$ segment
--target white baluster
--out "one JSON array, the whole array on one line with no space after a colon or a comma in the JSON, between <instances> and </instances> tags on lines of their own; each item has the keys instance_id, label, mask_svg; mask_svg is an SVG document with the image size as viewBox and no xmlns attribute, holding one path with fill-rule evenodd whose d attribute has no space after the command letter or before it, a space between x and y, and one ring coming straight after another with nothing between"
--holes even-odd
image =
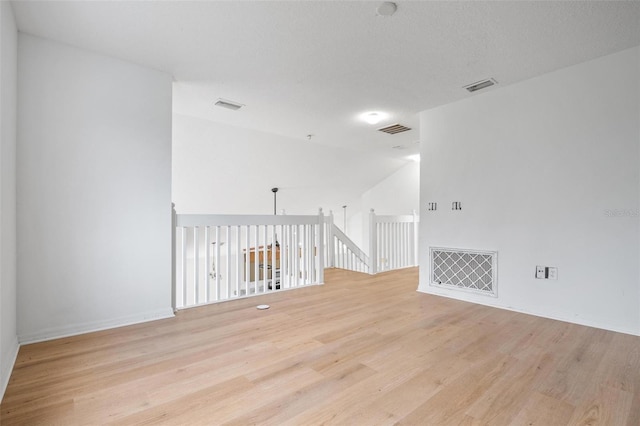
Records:
<instances>
[{"instance_id":1,"label":"white baluster","mask_svg":"<svg viewBox=\"0 0 640 426\"><path fill-rule=\"evenodd\" d=\"M259 248L259 225L256 224L254 234L255 240L253 253L254 255L254 294L258 294L259 269L259 257L260 253Z\"/></svg>"},{"instance_id":2,"label":"white baluster","mask_svg":"<svg viewBox=\"0 0 640 426\"><path fill-rule=\"evenodd\" d=\"M211 247L210 236L210 227L205 225L205 268L206 272L205 279L205 287L204 285L205 294L204 296L205 302L210 302L210 287L211 285L213 272L211 270L210 245Z\"/></svg>"},{"instance_id":3,"label":"white baluster","mask_svg":"<svg viewBox=\"0 0 640 426\"><path fill-rule=\"evenodd\" d=\"M181 282L182 298L182 302L181 306L186 308L187 304L187 228L182 226L181 231L181 237L182 253L181 260L182 278Z\"/></svg>"},{"instance_id":4,"label":"white baluster","mask_svg":"<svg viewBox=\"0 0 640 426\"><path fill-rule=\"evenodd\" d=\"M369 239L370 237L369 246L370 247L369 254L370 258L369 273L372 274L376 274L377 272L378 252L377 248L378 246L377 239L378 241L376 220L374 208L370 210L369 224Z\"/></svg>"},{"instance_id":5,"label":"white baluster","mask_svg":"<svg viewBox=\"0 0 640 426\"><path fill-rule=\"evenodd\" d=\"M271 290L277 290L277 272L277 263L276 259L279 254L278 250L278 246L276 244L276 227L274 224L271 228L271 256L269 260L271 267L270 269L271 273Z\"/></svg>"},{"instance_id":6,"label":"white baluster","mask_svg":"<svg viewBox=\"0 0 640 426\"><path fill-rule=\"evenodd\" d=\"M250 280L250 255L251 257L250 250L250 226L245 226L245 236L244 257L244 261L245 273L244 277L245 287L245 296L249 296Z\"/></svg>"},{"instance_id":7,"label":"white baluster","mask_svg":"<svg viewBox=\"0 0 640 426\"><path fill-rule=\"evenodd\" d=\"M223 277L226 283L226 300L232 299L231 298L231 243L232 239L230 233L230 226L226 226L226 234L225 238L226 244L226 268L225 273Z\"/></svg>"},{"instance_id":8,"label":"white baluster","mask_svg":"<svg viewBox=\"0 0 640 426\"><path fill-rule=\"evenodd\" d=\"M171 238L172 242L172 251L171 255L172 267L171 271L172 273L172 283L171 304L173 312L175 313L178 307L177 300L178 289L177 288L177 247L176 249L177 241L177 237L176 233L177 229L177 214L175 209L175 205L176 204L172 203L172 234Z\"/></svg>"},{"instance_id":9,"label":"white baluster","mask_svg":"<svg viewBox=\"0 0 640 426\"><path fill-rule=\"evenodd\" d=\"M267 283L268 275L268 269L267 271L268 262L269 256L268 258L267 229L267 225L264 225L263 230L263 241L264 241L263 245L262 268L262 277L263 293L267 291L268 281Z\"/></svg>"},{"instance_id":10,"label":"white baluster","mask_svg":"<svg viewBox=\"0 0 640 426\"><path fill-rule=\"evenodd\" d=\"M413 265L416 266L419 264L419 260L418 255L419 257L418 242L418 222L419 218L417 215L416 211L414 209L413 214L413 245L412 243L414 257L413 258Z\"/></svg>"},{"instance_id":11,"label":"white baluster","mask_svg":"<svg viewBox=\"0 0 640 426\"><path fill-rule=\"evenodd\" d=\"M285 261L285 265L283 265L283 269L282 274L285 280L285 284L287 288L293 287L292 279L293 267L291 260L291 253L293 250L291 235L292 234L291 225L286 225L284 228L285 235L283 249L282 257Z\"/></svg>"},{"instance_id":12,"label":"white baluster","mask_svg":"<svg viewBox=\"0 0 640 426\"><path fill-rule=\"evenodd\" d=\"M317 283L324 283L324 278L325 260L326 262L325 253L326 247L327 245L325 241L324 231L326 230L324 214L323 213L322 208L320 208L319 211L318 239L318 244L319 246L317 250L318 260L317 268L318 274L317 279Z\"/></svg>"},{"instance_id":13,"label":"white baluster","mask_svg":"<svg viewBox=\"0 0 640 426\"><path fill-rule=\"evenodd\" d=\"M241 249L240 251L241 243L241 226L236 226L235 253L236 262L235 275L235 297L240 297L240 280L242 272L240 258Z\"/></svg>"},{"instance_id":14,"label":"white baluster","mask_svg":"<svg viewBox=\"0 0 640 426\"><path fill-rule=\"evenodd\" d=\"M199 231L199 227L195 226L194 229L193 252L194 257L193 264L193 270L194 274L193 278L194 290L194 300L195 298L194 304L199 304Z\"/></svg>"},{"instance_id":15,"label":"white baluster","mask_svg":"<svg viewBox=\"0 0 640 426\"><path fill-rule=\"evenodd\" d=\"M220 236L220 226L215 226L215 254L214 252L215 260L215 267L216 271L215 276L215 301L219 301L221 297L220 280L221 273L220 254L221 239Z\"/></svg>"}]
</instances>

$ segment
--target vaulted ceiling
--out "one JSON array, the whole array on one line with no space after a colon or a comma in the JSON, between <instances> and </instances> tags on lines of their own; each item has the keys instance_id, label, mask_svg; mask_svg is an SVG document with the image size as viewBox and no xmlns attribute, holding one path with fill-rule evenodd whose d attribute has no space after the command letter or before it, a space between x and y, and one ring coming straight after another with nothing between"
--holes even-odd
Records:
<instances>
[{"instance_id":1,"label":"vaulted ceiling","mask_svg":"<svg viewBox=\"0 0 640 426\"><path fill-rule=\"evenodd\" d=\"M418 112L472 96L462 86L489 77L500 83L487 91L640 44L640 2L535 1L481 2L398 1L394 16L379 16L376 9L382 2L292 1L240 1L200 2L178 1L104 2L82 1L13 1L13 6L19 30L102 53L171 73L175 77L174 112L298 139L303 143L329 144L399 158L418 151ZM358 115L367 111L383 111L390 116L375 126L362 122ZM375 129L393 123L405 124L414 130L394 135L381 133ZM233 111L212 106L219 97L246 104L240 111Z\"/></svg>"}]
</instances>

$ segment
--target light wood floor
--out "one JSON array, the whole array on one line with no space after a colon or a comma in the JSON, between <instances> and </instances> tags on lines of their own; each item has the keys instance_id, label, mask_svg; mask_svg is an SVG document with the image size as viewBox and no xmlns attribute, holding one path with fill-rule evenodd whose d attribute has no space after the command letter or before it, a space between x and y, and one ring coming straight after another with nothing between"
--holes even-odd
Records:
<instances>
[{"instance_id":1,"label":"light wood floor","mask_svg":"<svg viewBox=\"0 0 640 426\"><path fill-rule=\"evenodd\" d=\"M193 425L235 424L306 425L362 425L385 424L420 425L640 425L640 338L417 293L417 269L409 269L372 276L337 270L327 270L325 285L182 311L175 318L22 347L1 407L1 425L150 424ZM270 303L271 310L257 311L255 304Z\"/></svg>"}]
</instances>

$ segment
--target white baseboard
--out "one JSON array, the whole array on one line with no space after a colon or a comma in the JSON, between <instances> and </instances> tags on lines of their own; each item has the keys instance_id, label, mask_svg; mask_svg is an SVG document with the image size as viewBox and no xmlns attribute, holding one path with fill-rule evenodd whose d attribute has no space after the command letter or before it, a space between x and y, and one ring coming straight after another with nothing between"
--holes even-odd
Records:
<instances>
[{"instance_id":1,"label":"white baseboard","mask_svg":"<svg viewBox=\"0 0 640 426\"><path fill-rule=\"evenodd\" d=\"M55 327L31 333L19 334L18 337L19 344L29 344L82 334L136 324L156 320L173 317L174 313L172 307L168 307L159 310L147 312L130 316L116 318L108 320L76 324L60 327Z\"/></svg>"},{"instance_id":2,"label":"white baseboard","mask_svg":"<svg viewBox=\"0 0 640 426\"><path fill-rule=\"evenodd\" d=\"M0 369L0 400L1 402L5 392L14 367L16 361L20 346L17 337L11 342L11 347L6 352L6 357L2 355L2 361Z\"/></svg>"},{"instance_id":3,"label":"white baseboard","mask_svg":"<svg viewBox=\"0 0 640 426\"><path fill-rule=\"evenodd\" d=\"M435 291L430 289L426 290L419 286L417 291L426 294L445 297L448 298L481 305L515 312L570 323L595 328L627 334L636 336L640 336L640 330L634 330L617 327L590 321L583 318L570 318L560 315L526 310L519 308L495 304L476 300L472 300L445 292Z\"/></svg>"}]
</instances>

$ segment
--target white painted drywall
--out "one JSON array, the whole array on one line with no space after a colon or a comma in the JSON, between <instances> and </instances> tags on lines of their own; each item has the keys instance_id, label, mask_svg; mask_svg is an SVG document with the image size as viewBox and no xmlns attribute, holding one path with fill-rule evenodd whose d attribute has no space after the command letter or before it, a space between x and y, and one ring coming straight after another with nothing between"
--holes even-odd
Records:
<instances>
[{"instance_id":1,"label":"white painted drywall","mask_svg":"<svg viewBox=\"0 0 640 426\"><path fill-rule=\"evenodd\" d=\"M420 291L427 292L633 334L640 334L639 260L640 155L640 47L628 50L554 72L517 84L480 93L465 100L421 113L421 174ZM498 250L498 299L437 288L429 285L428 246ZM558 267L558 280L536 280L533 275L536 264ZM424 206L429 201L439 202L437 212L426 212ZM462 201L463 211L456 212L450 210L451 201Z\"/></svg>"},{"instance_id":2,"label":"white painted drywall","mask_svg":"<svg viewBox=\"0 0 640 426\"><path fill-rule=\"evenodd\" d=\"M379 215L410 215L414 211L419 212L420 182L420 163L412 161L394 173L390 175L367 191L362 195L360 200L361 210L359 217L361 222L360 229L360 239L358 240L365 251L369 252L369 213L372 208ZM350 228L356 229L355 222L358 217L353 217L354 225ZM353 236L358 239L358 234Z\"/></svg>"},{"instance_id":3,"label":"white painted drywall","mask_svg":"<svg viewBox=\"0 0 640 426\"><path fill-rule=\"evenodd\" d=\"M21 33L19 37L18 73L18 335L21 342L40 340L163 317L171 314L171 79L169 75L126 62Z\"/></svg>"},{"instance_id":4,"label":"white painted drywall","mask_svg":"<svg viewBox=\"0 0 640 426\"><path fill-rule=\"evenodd\" d=\"M270 189L278 186L277 203L278 214L282 208L289 214L317 214L319 206L327 213L332 209L336 216L341 215L341 206L358 197L372 186L401 167L405 161L381 157L233 126L220 124L207 120L174 114L173 137L173 198L178 213L251 214L273 214L273 194Z\"/></svg>"},{"instance_id":5,"label":"white painted drywall","mask_svg":"<svg viewBox=\"0 0 640 426\"><path fill-rule=\"evenodd\" d=\"M17 68L17 30L10 2L0 2L0 401L4 394L18 351L16 301L16 113L17 103L16 96Z\"/></svg>"},{"instance_id":6,"label":"white painted drywall","mask_svg":"<svg viewBox=\"0 0 640 426\"><path fill-rule=\"evenodd\" d=\"M417 210L419 203L420 179L420 163L411 161L403 167L380 182L365 192L362 196L362 203L365 208L369 209L373 208L377 214L384 215L390 215L411 214L413 210Z\"/></svg>"}]
</instances>

